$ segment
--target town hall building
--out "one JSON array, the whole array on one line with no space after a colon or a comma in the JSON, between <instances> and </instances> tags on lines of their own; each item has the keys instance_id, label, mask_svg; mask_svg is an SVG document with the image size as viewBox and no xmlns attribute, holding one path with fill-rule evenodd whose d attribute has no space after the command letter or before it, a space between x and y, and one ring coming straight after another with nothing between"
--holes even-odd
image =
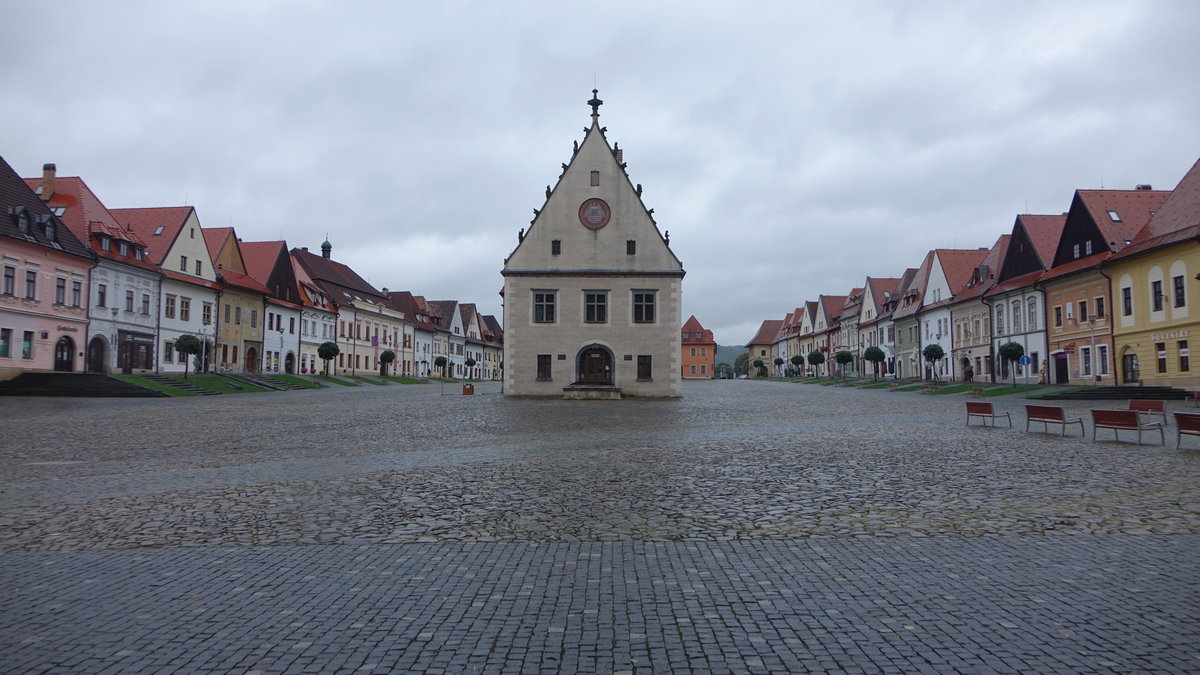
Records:
<instances>
[{"instance_id":1,"label":"town hall building","mask_svg":"<svg viewBox=\"0 0 1200 675\"><path fill-rule=\"evenodd\" d=\"M642 190L629 179L621 150L610 145L599 122L599 93L593 89L591 124L553 189L547 187L546 200L504 264L504 393L508 395L561 396L568 398L675 397L681 396L680 331L683 268L640 197Z\"/></svg>"}]
</instances>

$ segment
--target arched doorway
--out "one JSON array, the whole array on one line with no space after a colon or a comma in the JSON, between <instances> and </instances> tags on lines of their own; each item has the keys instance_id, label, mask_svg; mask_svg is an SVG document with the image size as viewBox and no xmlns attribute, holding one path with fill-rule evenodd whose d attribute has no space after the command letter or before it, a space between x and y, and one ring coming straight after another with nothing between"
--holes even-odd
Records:
<instances>
[{"instance_id":1,"label":"arched doorway","mask_svg":"<svg viewBox=\"0 0 1200 675\"><path fill-rule=\"evenodd\" d=\"M57 372L73 372L74 344L73 340L67 336L63 336L56 342L54 353L54 364L53 369Z\"/></svg>"},{"instance_id":2,"label":"arched doorway","mask_svg":"<svg viewBox=\"0 0 1200 675\"><path fill-rule=\"evenodd\" d=\"M104 373L108 371L107 352L106 343L102 337L96 336L89 342L89 346L87 351L86 368L87 372L92 373Z\"/></svg>"},{"instance_id":3,"label":"arched doorway","mask_svg":"<svg viewBox=\"0 0 1200 675\"><path fill-rule=\"evenodd\" d=\"M257 349L254 347L247 347L245 354L245 361L244 370L247 372L253 373L258 371L258 358Z\"/></svg>"},{"instance_id":4,"label":"arched doorway","mask_svg":"<svg viewBox=\"0 0 1200 675\"><path fill-rule=\"evenodd\" d=\"M295 357L293 353L289 352L285 358L285 364L284 366L286 374L294 374L295 368Z\"/></svg>"},{"instance_id":5,"label":"arched doorway","mask_svg":"<svg viewBox=\"0 0 1200 675\"><path fill-rule=\"evenodd\" d=\"M604 385L613 385L613 360L612 353L605 347L598 345L591 345L580 351L577 361L577 382L581 384Z\"/></svg>"},{"instance_id":6,"label":"arched doorway","mask_svg":"<svg viewBox=\"0 0 1200 675\"><path fill-rule=\"evenodd\" d=\"M1127 349L1122 356L1122 370L1124 383L1137 383L1140 379L1140 369L1138 361L1137 353L1131 349Z\"/></svg>"}]
</instances>

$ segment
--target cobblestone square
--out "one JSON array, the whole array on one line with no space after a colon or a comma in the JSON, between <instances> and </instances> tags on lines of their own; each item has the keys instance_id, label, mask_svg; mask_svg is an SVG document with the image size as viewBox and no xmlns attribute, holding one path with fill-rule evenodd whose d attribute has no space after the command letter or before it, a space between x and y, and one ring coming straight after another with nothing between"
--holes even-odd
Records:
<instances>
[{"instance_id":1,"label":"cobblestone square","mask_svg":"<svg viewBox=\"0 0 1200 675\"><path fill-rule=\"evenodd\" d=\"M1024 432L1023 398L999 397L996 407L1013 412L1014 428L965 427L964 397L753 381L686 382L683 400L593 402L503 398L493 384L478 385L474 397L429 384L188 399L100 400L9 399L0 437L0 568L4 586L0 627L5 672L406 672L1193 672L1199 669L1197 563L1200 546L1200 450L1174 450L1173 427L1165 446ZM1066 402L1069 415L1105 404Z\"/></svg>"}]
</instances>

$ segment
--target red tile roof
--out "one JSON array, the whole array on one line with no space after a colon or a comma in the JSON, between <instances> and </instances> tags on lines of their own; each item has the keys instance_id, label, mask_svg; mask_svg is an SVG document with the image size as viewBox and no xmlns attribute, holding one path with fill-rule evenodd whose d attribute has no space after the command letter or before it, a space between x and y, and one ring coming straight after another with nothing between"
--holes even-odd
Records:
<instances>
[{"instance_id":1,"label":"red tile roof","mask_svg":"<svg viewBox=\"0 0 1200 675\"><path fill-rule=\"evenodd\" d=\"M1011 238L1011 234L1003 234L996 241L981 262L977 265L976 269L986 268L986 278L980 279L976 285L964 287L954 298L954 303L962 302L980 297L994 284L1003 262Z\"/></svg>"},{"instance_id":2,"label":"red tile roof","mask_svg":"<svg viewBox=\"0 0 1200 675\"><path fill-rule=\"evenodd\" d=\"M165 256L194 209L189 206L174 207L108 209L113 217L122 225L133 230L147 245L147 257L154 263L161 266ZM155 231L161 226L163 231L156 235Z\"/></svg>"},{"instance_id":3,"label":"red tile roof","mask_svg":"<svg viewBox=\"0 0 1200 675\"><path fill-rule=\"evenodd\" d=\"M715 344L715 340L713 332L706 329L699 322L693 314L681 328L682 334L682 342L686 344ZM703 338L694 338L693 335L697 333L701 334Z\"/></svg>"},{"instance_id":4,"label":"red tile roof","mask_svg":"<svg viewBox=\"0 0 1200 675\"><path fill-rule=\"evenodd\" d=\"M49 208L24 182L4 159L0 156L0 220L0 236L10 238L53 249L59 246L63 252L92 259L88 249L61 220L53 216ZM29 217L30 225L28 233L24 233L20 230L16 216L8 212L8 207L24 207ZM56 240L52 243L46 236L45 226L36 222L39 217L59 224L54 235ZM25 237L33 237L33 242Z\"/></svg>"},{"instance_id":5,"label":"red tile roof","mask_svg":"<svg viewBox=\"0 0 1200 675\"><path fill-rule=\"evenodd\" d=\"M266 283L269 279L280 256L287 254L287 246L285 241L266 241L264 242L240 242L242 257L248 274L260 282Z\"/></svg>"},{"instance_id":6,"label":"red tile roof","mask_svg":"<svg viewBox=\"0 0 1200 675\"><path fill-rule=\"evenodd\" d=\"M227 285L236 287L269 296L270 292L264 285L248 275L225 268L217 270L218 278Z\"/></svg>"},{"instance_id":7,"label":"red tile roof","mask_svg":"<svg viewBox=\"0 0 1200 675\"><path fill-rule=\"evenodd\" d=\"M1131 244L1114 256L1109 260L1119 259L1200 236L1200 161L1198 159L1143 230L1138 233Z\"/></svg>"},{"instance_id":8,"label":"red tile roof","mask_svg":"<svg viewBox=\"0 0 1200 675\"><path fill-rule=\"evenodd\" d=\"M755 336L746 345L747 348L753 345L761 345L772 344L775 340L783 321L781 320L764 320Z\"/></svg>"},{"instance_id":9,"label":"red tile roof","mask_svg":"<svg viewBox=\"0 0 1200 675\"><path fill-rule=\"evenodd\" d=\"M234 235L234 231L232 227L217 227L213 228L203 227L202 232L211 259L216 263L227 240Z\"/></svg>"},{"instance_id":10,"label":"red tile roof","mask_svg":"<svg viewBox=\"0 0 1200 675\"><path fill-rule=\"evenodd\" d=\"M1052 266L1059 240L1066 222L1066 215L1040 215L1022 214L1018 217L1031 241L1043 269Z\"/></svg>"},{"instance_id":11,"label":"red tile roof","mask_svg":"<svg viewBox=\"0 0 1200 675\"><path fill-rule=\"evenodd\" d=\"M1077 194L1113 251L1119 251L1143 229L1170 194L1170 191L1141 190L1078 190ZM1121 221L1115 221L1107 214L1110 210L1116 212Z\"/></svg>"},{"instance_id":12,"label":"red tile roof","mask_svg":"<svg viewBox=\"0 0 1200 675\"><path fill-rule=\"evenodd\" d=\"M356 294L363 299L370 299L375 302L384 302L385 297L350 268L343 264L299 248L293 248L290 253L304 270L309 278L323 288L333 302L340 304L347 304L353 300Z\"/></svg>"}]
</instances>

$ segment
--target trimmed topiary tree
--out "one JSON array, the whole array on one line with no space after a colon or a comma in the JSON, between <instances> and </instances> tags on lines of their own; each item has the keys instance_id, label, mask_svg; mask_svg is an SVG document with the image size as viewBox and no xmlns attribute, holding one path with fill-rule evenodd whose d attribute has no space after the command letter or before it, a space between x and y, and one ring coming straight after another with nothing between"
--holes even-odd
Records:
<instances>
[{"instance_id":1,"label":"trimmed topiary tree","mask_svg":"<svg viewBox=\"0 0 1200 675\"><path fill-rule=\"evenodd\" d=\"M181 335L175 342L175 350L189 357L200 353L203 348L202 342L196 337L192 335ZM186 381L188 374L188 365L191 358L183 358L185 367L184 378Z\"/></svg>"},{"instance_id":2,"label":"trimmed topiary tree","mask_svg":"<svg viewBox=\"0 0 1200 675\"><path fill-rule=\"evenodd\" d=\"M794 366L796 370L798 375L803 376L803 371L804 357L799 354L794 354L789 359L790 363Z\"/></svg>"},{"instance_id":3,"label":"trimmed topiary tree","mask_svg":"<svg viewBox=\"0 0 1200 675\"><path fill-rule=\"evenodd\" d=\"M826 359L825 355L820 350L812 350L807 356L807 360L810 365L814 367L815 370L818 370L821 364L825 363Z\"/></svg>"},{"instance_id":4,"label":"trimmed topiary tree","mask_svg":"<svg viewBox=\"0 0 1200 675\"><path fill-rule=\"evenodd\" d=\"M886 360L886 356L882 349L876 346L872 346L865 349L863 356L864 360L871 362L874 366L874 379L877 380L879 373L879 364Z\"/></svg>"},{"instance_id":5,"label":"trimmed topiary tree","mask_svg":"<svg viewBox=\"0 0 1200 675\"><path fill-rule=\"evenodd\" d=\"M441 377L446 378L445 367L449 361L443 356L439 356L435 358L434 363L435 367L442 369Z\"/></svg>"},{"instance_id":6,"label":"trimmed topiary tree","mask_svg":"<svg viewBox=\"0 0 1200 675\"><path fill-rule=\"evenodd\" d=\"M840 365L844 382L846 379L846 366L855 360L852 352L846 350L842 350L835 353L835 361Z\"/></svg>"},{"instance_id":7,"label":"trimmed topiary tree","mask_svg":"<svg viewBox=\"0 0 1200 675\"><path fill-rule=\"evenodd\" d=\"M317 354L325 363L324 365L325 375L329 376L330 361L335 358L340 354L340 350L337 344L331 341L327 341L318 346Z\"/></svg>"},{"instance_id":8,"label":"trimmed topiary tree","mask_svg":"<svg viewBox=\"0 0 1200 675\"><path fill-rule=\"evenodd\" d=\"M1000 346L998 350L1000 356L1003 362L1010 362L1014 364L1011 369L1012 381L1012 385L1015 386L1015 364L1024 356L1025 352L1023 345L1016 342L1009 342Z\"/></svg>"},{"instance_id":9,"label":"trimmed topiary tree","mask_svg":"<svg viewBox=\"0 0 1200 675\"><path fill-rule=\"evenodd\" d=\"M386 350L381 353L379 358L381 366L381 376L386 378L389 365L395 360L396 356L392 350Z\"/></svg>"},{"instance_id":10,"label":"trimmed topiary tree","mask_svg":"<svg viewBox=\"0 0 1200 675\"><path fill-rule=\"evenodd\" d=\"M756 369L756 377L765 377L765 365L763 359L755 359L752 364Z\"/></svg>"},{"instance_id":11,"label":"trimmed topiary tree","mask_svg":"<svg viewBox=\"0 0 1200 675\"><path fill-rule=\"evenodd\" d=\"M938 380L936 369L936 363L945 356L943 348L937 344L929 344L922 351L923 358L930 367L934 382Z\"/></svg>"}]
</instances>

